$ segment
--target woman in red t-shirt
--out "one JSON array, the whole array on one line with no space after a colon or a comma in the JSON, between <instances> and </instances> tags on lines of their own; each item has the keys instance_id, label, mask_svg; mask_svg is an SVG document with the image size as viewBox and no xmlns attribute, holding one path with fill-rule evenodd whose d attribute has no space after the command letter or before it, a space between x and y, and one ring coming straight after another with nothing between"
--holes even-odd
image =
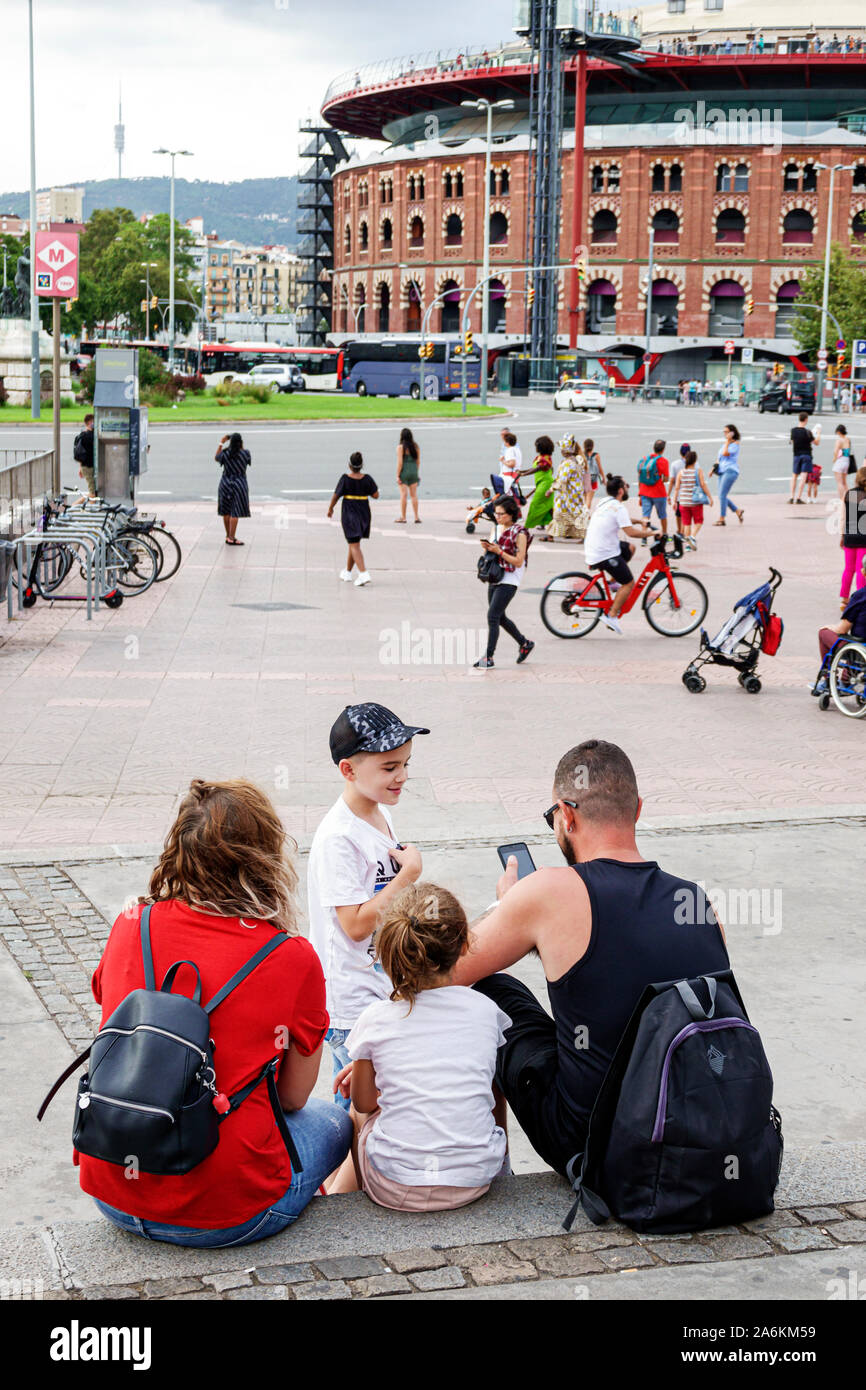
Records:
<instances>
[{"instance_id":1,"label":"woman in red t-shirt","mask_svg":"<svg viewBox=\"0 0 866 1390\"><path fill-rule=\"evenodd\" d=\"M329 1025L322 967L312 945L298 934L293 895L298 877L286 850L286 834L270 800L244 779L211 784L195 779L183 801L149 885L149 895L117 918L91 984L104 1022L130 990L145 986L139 924L143 904L152 903L150 929L155 975L159 981L174 961L194 961L201 975L203 1001L211 998L279 929L293 939L272 953L212 1012L211 1026L219 1090L230 1095L253 1079L270 1057L283 1050L276 1089L304 1170L294 1174L272 1112L266 1085L262 1084L221 1124L219 1144L206 1159L184 1175L158 1176L80 1154L80 1183L106 1216L122 1229L171 1243L205 1248L241 1244L275 1234L291 1224L350 1150L353 1124L339 1106L309 1098L317 1078L323 1037ZM195 979L189 966L181 966L174 988L185 993Z\"/></svg>"}]
</instances>

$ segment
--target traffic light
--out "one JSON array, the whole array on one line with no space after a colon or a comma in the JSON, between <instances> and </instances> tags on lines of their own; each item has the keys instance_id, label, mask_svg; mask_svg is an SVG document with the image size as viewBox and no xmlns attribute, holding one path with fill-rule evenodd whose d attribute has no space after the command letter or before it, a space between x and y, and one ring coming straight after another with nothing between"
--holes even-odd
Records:
<instances>
[{"instance_id":1,"label":"traffic light","mask_svg":"<svg viewBox=\"0 0 866 1390\"><path fill-rule=\"evenodd\" d=\"M781 362L776 362L773 366L773 376L779 376L783 375L784 371L784 366Z\"/></svg>"},{"instance_id":2,"label":"traffic light","mask_svg":"<svg viewBox=\"0 0 866 1390\"><path fill-rule=\"evenodd\" d=\"M584 282L586 275L586 263L583 259L579 259L576 266L577 274L578 283Z\"/></svg>"},{"instance_id":3,"label":"traffic light","mask_svg":"<svg viewBox=\"0 0 866 1390\"><path fill-rule=\"evenodd\" d=\"M418 349L418 355L419 359L423 359L427 356L426 349L426 345L424 342L420 342Z\"/></svg>"},{"instance_id":4,"label":"traffic light","mask_svg":"<svg viewBox=\"0 0 866 1390\"><path fill-rule=\"evenodd\" d=\"M845 361L845 355L844 351L839 351L837 354L837 373L841 374Z\"/></svg>"},{"instance_id":5,"label":"traffic light","mask_svg":"<svg viewBox=\"0 0 866 1390\"><path fill-rule=\"evenodd\" d=\"M434 343L432 341L428 341L426 345L426 356L428 359L432 359L434 355L435 347Z\"/></svg>"},{"instance_id":6,"label":"traffic light","mask_svg":"<svg viewBox=\"0 0 866 1390\"><path fill-rule=\"evenodd\" d=\"M534 285L530 285L527 292L527 296L528 304L530 308L533 306L536 292Z\"/></svg>"},{"instance_id":7,"label":"traffic light","mask_svg":"<svg viewBox=\"0 0 866 1390\"><path fill-rule=\"evenodd\" d=\"M146 299L141 299L140 306L141 312L145 312L148 306L148 303Z\"/></svg>"},{"instance_id":8,"label":"traffic light","mask_svg":"<svg viewBox=\"0 0 866 1390\"><path fill-rule=\"evenodd\" d=\"M155 293L151 298L150 303L150 308L155 310L158 306L158 297Z\"/></svg>"},{"instance_id":9,"label":"traffic light","mask_svg":"<svg viewBox=\"0 0 866 1390\"><path fill-rule=\"evenodd\" d=\"M473 350L473 336L471 331L467 330L464 335L464 341L463 346L465 354L471 354Z\"/></svg>"},{"instance_id":10,"label":"traffic light","mask_svg":"<svg viewBox=\"0 0 866 1390\"><path fill-rule=\"evenodd\" d=\"M745 307L745 314L748 316L752 314L754 310L755 304L753 297L749 296L746 300Z\"/></svg>"}]
</instances>

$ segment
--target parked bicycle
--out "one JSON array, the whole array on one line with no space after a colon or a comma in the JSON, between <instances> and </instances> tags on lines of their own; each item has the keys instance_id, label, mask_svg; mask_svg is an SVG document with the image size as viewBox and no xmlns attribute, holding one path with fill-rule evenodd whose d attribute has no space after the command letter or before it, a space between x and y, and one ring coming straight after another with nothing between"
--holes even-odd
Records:
<instances>
[{"instance_id":1,"label":"parked bicycle","mask_svg":"<svg viewBox=\"0 0 866 1390\"><path fill-rule=\"evenodd\" d=\"M663 636L678 637L691 633L703 622L708 608L708 596L703 584L692 575L671 568L668 562L668 546L672 559L680 559L683 553L682 538L662 536L650 548L650 558L618 615L623 618L641 599L644 614L651 627ZM593 573L568 572L551 579L543 591L540 604L542 621L549 631L558 637L569 639L585 636L595 628L602 615L610 612L615 592L605 572L600 570Z\"/></svg>"}]
</instances>

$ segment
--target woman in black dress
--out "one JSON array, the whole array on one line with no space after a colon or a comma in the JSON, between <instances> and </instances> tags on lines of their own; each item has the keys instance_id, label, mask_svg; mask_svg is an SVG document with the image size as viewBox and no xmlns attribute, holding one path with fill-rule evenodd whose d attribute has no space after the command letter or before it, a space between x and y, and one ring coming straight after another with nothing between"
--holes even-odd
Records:
<instances>
[{"instance_id":1,"label":"woman in black dress","mask_svg":"<svg viewBox=\"0 0 866 1390\"><path fill-rule=\"evenodd\" d=\"M214 458L223 468L218 490L218 515L222 516L226 534L225 543L231 545L244 545L242 541L236 540L237 519L250 517L249 495L246 472L251 463L250 452L244 448L241 435L237 432L229 436L223 436Z\"/></svg>"},{"instance_id":2,"label":"woman in black dress","mask_svg":"<svg viewBox=\"0 0 866 1390\"><path fill-rule=\"evenodd\" d=\"M357 566L358 574L354 580L355 586L362 586L370 582L360 544L361 540L369 538L371 521L370 498L377 499L379 495L374 479L363 472L363 459L360 452L355 452L350 456L348 473L341 475L329 505L327 516L331 518L338 501L342 499L341 521L345 537L348 543L348 558L346 568L340 572L340 580L352 582L352 569Z\"/></svg>"}]
</instances>

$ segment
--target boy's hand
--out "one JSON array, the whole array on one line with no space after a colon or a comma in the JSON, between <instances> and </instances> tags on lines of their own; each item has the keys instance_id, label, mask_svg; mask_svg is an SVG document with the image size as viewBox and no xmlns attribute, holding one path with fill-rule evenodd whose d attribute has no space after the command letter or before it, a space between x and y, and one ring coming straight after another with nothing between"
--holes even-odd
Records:
<instances>
[{"instance_id":1,"label":"boy's hand","mask_svg":"<svg viewBox=\"0 0 866 1390\"><path fill-rule=\"evenodd\" d=\"M333 1086L333 1090L335 1094L340 1093L344 1099L350 1099L351 1080L353 1067L353 1063L351 1062L341 1069L334 1079Z\"/></svg>"},{"instance_id":2,"label":"boy's hand","mask_svg":"<svg viewBox=\"0 0 866 1390\"><path fill-rule=\"evenodd\" d=\"M503 873L498 880L496 892L498 901L502 899L509 889L513 887L518 881L518 862L516 856L510 855L508 859Z\"/></svg>"},{"instance_id":3,"label":"boy's hand","mask_svg":"<svg viewBox=\"0 0 866 1390\"><path fill-rule=\"evenodd\" d=\"M420 877L423 867L421 854L413 844L408 844L398 848L392 848L390 852L391 856L400 866L400 871L411 881L415 881Z\"/></svg>"}]
</instances>

